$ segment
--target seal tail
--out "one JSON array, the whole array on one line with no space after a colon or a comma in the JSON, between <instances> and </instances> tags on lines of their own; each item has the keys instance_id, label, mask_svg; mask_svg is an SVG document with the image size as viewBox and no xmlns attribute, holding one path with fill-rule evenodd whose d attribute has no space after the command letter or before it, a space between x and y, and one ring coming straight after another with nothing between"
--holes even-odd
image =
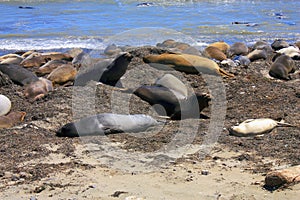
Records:
<instances>
[{"instance_id":1,"label":"seal tail","mask_svg":"<svg viewBox=\"0 0 300 200\"><path fill-rule=\"evenodd\" d=\"M287 123L284 122L284 120L279 121L281 122L277 122L277 126L282 127L294 127L300 128L300 127L298 127L298 126Z\"/></svg>"},{"instance_id":2,"label":"seal tail","mask_svg":"<svg viewBox=\"0 0 300 200\"><path fill-rule=\"evenodd\" d=\"M227 72L221 68L219 68L219 71L222 76L230 77L234 77L234 75L230 73Z\"/></svg>"}]
</instances>

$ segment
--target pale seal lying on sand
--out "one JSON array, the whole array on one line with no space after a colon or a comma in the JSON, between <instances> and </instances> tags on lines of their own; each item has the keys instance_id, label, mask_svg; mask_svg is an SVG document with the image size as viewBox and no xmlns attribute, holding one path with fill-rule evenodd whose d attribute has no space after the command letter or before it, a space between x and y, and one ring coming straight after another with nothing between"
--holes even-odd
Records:
<instances>
[{"instance_id":1,"label":"pale seal lying on sand","mask_svg":"<svg viewBox=\"0 0 300 200\"><path fill-rule=\"evenodd\" d=\"M280 55L279 58L278 56L272 65L269 71L269 75L275 78L286 80L290 80L291 78L290 79L289 73L293 73L297 70L296 69L295 63L293 59L286 55Z\"/></svg>"},{"instance_id":2,"label":"pale seal lying on sand","mask_svg":"<svg viewBox=\"0 0 300 200\"><path fill-rule=\"evenodd\" d=\"M220 68L217 63L207 58L201 57L196 55L184 54L166 53L162 53L164 54L156 55L150 55L146 56L143 58L144 62L155 68L160 69L167 70L172 68L178 71L195 74L201 73L205 74L216 75L220 75L230 77L234 77L234 75L227 72Z\"/></svg>"},{"instance_id":3,"label":"pale seal lying on sand","mask_svg":"<svg viewBox=\"0 0 300 200\"><path fill-rule=\"evenodd\" d=\"M94 135L101 135L117 133L128 132L140 132L145 131L149 128L154 126L159 125L159 122L147 115L140 114L132 115L117 114L109 113L100 114L80 119L79 121L66 124L62 128L57 131L57 136L64 137L74 137Z\"/></svg>"},{"instance_id":4,"label":"pale seal lying on sand","mask_svg":"<svg viewBox=\"0 0 300 200\"><path fill-rule=\"evenodd\" d=\"M9 112L11 108L11 102L9 98L4 95L1 95L0 93L0 116L6 115L8 112L9 114Z\"/></svg>"},{"instance_id":5,"label":"pale seal lying on sand","mask_svg":"<svg viewBox=\"0 0 300 200\"><path fill-rule=\"evenodd\" d=\"M23 86L38 80L38 77L30 71L18 65L0 64L0 71L5 74L8 75L11 80L16 83Z\"/></svg>"},{"instance_id":6,"label":"pale seal lying on sand","mask_svg":"<svg viewBox=\"0 0 300 200\"><path fill-rule=\"evenodd\" d=\"M5 128L10 128L23 121L26 114L25 112L10 112L8 115L4 116L0 116L0 129Z\"/></svg>"},{"instance_id":7,"label":"pale seal lying on sand","mask_svg":"<svg viewBox=\"0 0 300 200\"><path fill-rule=\"evenodd\" d=\"M112 61L108 60L104 61L101 61L97 63L92 67L86 71L82 72L78 72L80 73L76 77L74 85L77 86L82 86L86 85L89 81L93 80L94 81L98 81L108 85L115 86L116 84L119 80L125 73L127 69L128 65L133 57L132 55L126 52L122 53Z\"/></svg>"},{"instance_id":8,"label":"pale seal lying on sand","mask_svg":"<svg viewBox=\"0 0 300 200\"><path fill-rule=\"evenodd\" d=\"M298 47L294 46L288 46L290 47L283 48L275 52L280 53L286 55L294 59L295 60L299 60L300 58L300 51Z\"/></svg>"},{"instance_id":9,"label":"pale seal lying on sand","mask_svg":"<svg viewBox=\"0 0 300 200\"><path fill-rule=\"evenodd\" d=\"M275 120L268 118L262 118L258 119L250 119L246 120L238 125L239 126L233 126L230 128L229 129L229 133L236 136L243 137L259 135L271 132L275 127L295 127L292 125L287 123L275 121Z\"/></svg>"}]
</instances>

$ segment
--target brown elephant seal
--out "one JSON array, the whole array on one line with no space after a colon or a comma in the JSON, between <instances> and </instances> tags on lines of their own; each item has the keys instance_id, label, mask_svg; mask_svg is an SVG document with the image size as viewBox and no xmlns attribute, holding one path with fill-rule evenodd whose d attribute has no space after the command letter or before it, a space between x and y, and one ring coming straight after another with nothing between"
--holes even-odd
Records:
<instances>
[{"instance_id":1,"label":"brown elephant seal","mask_svg":"<svg viewBox=\"0 0 300 200\"><path fill-rule=\"evenodd\" d=\"M247 45L241 42L237 42L232 45L230 47L228 51L228 54L230 57L234 55L247 55L249 50L247 46L245 46Z\"/></svg>"},{"instance_id":2,"label":"brown elephant seal","mask_svg":"<svg viewBox=\"0 0 300 200\"><path fill-rule=\"evenodd\" d=\"M108 85L115 86L119 80L125 73L130 62L133 57L132 55L126 52L124 54L124 52L120 54L114 59L112 60L106 60L98 62L95 65L88 69L84 71L84 70L80 72L79 73L76 77L74 85L79 86L83 86L87 84L90 80L101 82Z\"/></svg>"},{"instance_id":3,"label":"brown elephant seal","mask_svg":"<svg viewBox=\"0 0 300 200\"><path fill-rule=\"evenodd\" d=\"M26 116L26 112L11 112L5 116L0 116L0 129L6 128L10 128L14 126L23 121L25 116Z\"/></svg>"},{"instance_id":4,"label":"brown elephant seal","mask_svg":"<svg viewBox=\"0 0 300 200\"><path fill-rule=\"evenodd\" d=\"M54 70L59 67L65 64L67 64L67 61L63 60L53 60L49 61L40 67L35 71L36 74L40 76L47 74L49 74Z\"/></svg>"},{"instance_id":5,"label":"brown elephant seal","mask_svg":"<svg viewBox=\"0 0 300 200\"><path fill-rule=\"evenodd\" d=\"M65 125L57 131L56 135L60 137L74 137L95 135L102 136L108 134L122 133L124 132L129 133L133 133L145 131L149 128L159 125L159 122L147 115L141 114L130 115L109 113L103 113L101 114L95 115L83 118L76 122L72 122Z\"/></svg>"},{"instance_id":6,"label":"brown elephant seal","mask_svg":"<svg viewBox=\"0 0 300 200\"><path fill-rule=\"evenodd\" d=\"M233 126L230 128L229 129L229 133L236 136L243 137L259 135L271 132L275 127L285 126L286 127L294 127L294 126L283 122L279 122L269 118L261 118L259 119L250 119L246 120L238 125L239 126Z\"/></svg>"},{"instance_id":7,"label":"brown elephant seal","mask_svg":"<svg viewBox=\"0 0 300 200\"><path fill-rule=\"evenodd\" d=\"M200 112L205 108L209 106L209 101L212 99L206 94L196 94L195 96L191 96L185 99L178 99L174 93L166 87L160 86L141 86L133 92L134 94L150 104L152 106L154 106L154 108L159 115L164 115L168 116L172 119L177 120L191 118L200 118Z\"/></svg>"},{"instance_id":8,"label":"brown elephant seal","mask_svg":"<svg viewBox=\"0 0 300 200\"><path fill-rule=\"evenodd\" d=\"M221 61L226 60L227 58L227 56L218 48L213 46L209 46L205 48L203 54L205 56L209 58L214 59Z\"/></svg>"},{"instance_id":9,"label":"brown elephant seal","mask_svg":"<svg viewBox=\"0 0 300 200\"><path fill-rule=\"evenodd\" d=\"M274 41L271 45L271 46L275 51L279 50L283 48L289 47L290 46L289 43L281 39L278 39Z\"/></svg>"},{"instance_id":10,"label":"brown elephant seal","mask_svg":"<svg viewBox=\"0 0 300 200\"><path fill-rule=\"evenodd\" d=\"M64 64L52 71L47 77L53 84L57 84L61 85L66 83L70 81L74 81L77 73L77 71L73 66L72 64Z\"/></svg>"},{"instance_id":11,"label":"brown elephant seal","mask_svg":"<svg viewBox=\"0 0 300 200\"><path fill-rule=\"evenodd\" d=\"M279 55L281 56L277 57L273 64L271 66L269 71L269 75L275 78L281 79L284 80L289 80L291 79L289 75L289 73L293 73L297 70L296 69L295 63L293 59L286 55Z\"/></svg>"},{"instance_id":12,"label":"brown elephant seal","mask_svg":"<svg viewBox=\"0 0 300 200\"><path fill-rule=\"evenodd\" d=\"M11 108L11 102L9 98L4 95L0 94L0 116L6 115L6 114L10 112Z\"/></svg>"},{"instance_id":13,"label":"brown elephant seal","mask_svg":"<svg viewBox=\"0 0 300 200\"><path fill-rule=\"evenodd\" d=\"M226 54L230 47L230 45L223 41L218 41L220 42L216 42L209 45L210 46L216 47L220 50L225 54Z\"/></svg>"},{"instance_id":14,"label":"brown elephant seal","mask_svg":"<svg viewBox=\"0 0 300 200\"><path fill-rule=\"evenodd\" d=\"M5 74L14 82L18 84L23 86L38 80L38 78L35 74L28 70L18 65L0 64L0 71Z\"/></svg>"},{"instance_id":15,"label":"brown elephant seal","mask_svg":"<svg viewBox=\"0 0 300 200\"><path fill-rule=\"evenodd\" d=\"M178 71L184 72L187 73L196 74L200 73L214 75L220 75L228 77L233 77L235 76L225 71L218 66L218 64L211 60L207 58L198 56L196 55L185 54L163 53L164 54L156 55L150 55L143 57L144 62L155 68L167 70L172 68Z\"/></svg>"},{"instance_id":16,"label":"brown elephant seal","mask_svg":"<svg viewBox=\"0 0 300 200\"><path fill-rule=\"evenodd\" d=\"M24 96L30 100L31 102L36 101L36 100L44 97L49 91L53 91L53 87L52 82L44 78L38 78L40 79L36 81L31 83L25 87L24 94Z\"/></svg>"},{"instance_id":17,"label":"brown elephant seal","mask_svg":"<svg viewBox=\"0 0 300 200\"><path fill-rule=\"evenodd\" d=\"M263 49L256 49L252 51L251 51L247 56L251 62L255 61L256 60L263 59L267 59L267 52Z\"/></svg>"}]
</instances>

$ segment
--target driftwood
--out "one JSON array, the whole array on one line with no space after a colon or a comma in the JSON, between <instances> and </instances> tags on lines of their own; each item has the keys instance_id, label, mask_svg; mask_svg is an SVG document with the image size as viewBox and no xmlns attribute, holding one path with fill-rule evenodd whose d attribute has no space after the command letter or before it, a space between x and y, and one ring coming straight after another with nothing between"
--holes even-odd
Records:
<instances>
[{"instance_id":1,"label":"driftwood","mask_svg":"<svg viewBox=\"0 0 300 200\"><path fill-rule=\"evenodd\" d=\"M295 184L300 182L300 165L298 165L286 169L269 172L266 176L265 181L265 186L268 187L279 187L285 185Z\"/></svg>"}]
</instances>

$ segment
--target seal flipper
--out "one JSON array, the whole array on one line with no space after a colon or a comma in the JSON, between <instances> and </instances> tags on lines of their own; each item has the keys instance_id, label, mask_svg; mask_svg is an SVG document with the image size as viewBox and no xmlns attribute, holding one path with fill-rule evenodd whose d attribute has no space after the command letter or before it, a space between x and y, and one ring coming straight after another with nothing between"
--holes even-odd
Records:
<instances>
[{"instance_id":1,"label":"seal flipper","mask_svg":"<svg viewBox=\"0 0 300 200\"><path fill-rule=\"evenodd\" d=\"M230 73L227 72L221 68L219 68L219 73L223 76L230 77L234 77L234 75Z\"/></svg>"},{"instance_id":2,"label":"seal flipper","mask_svg":"<svg viewBox=\"0 0 300 200\"><path fill-rule=\"evenodd\" d=\"M120 133L124 133L124 131L123 130L116 127L103 126L102 128L104 131L105 136L107 134L111 134Z\"/></svg>"}]
</instances>

